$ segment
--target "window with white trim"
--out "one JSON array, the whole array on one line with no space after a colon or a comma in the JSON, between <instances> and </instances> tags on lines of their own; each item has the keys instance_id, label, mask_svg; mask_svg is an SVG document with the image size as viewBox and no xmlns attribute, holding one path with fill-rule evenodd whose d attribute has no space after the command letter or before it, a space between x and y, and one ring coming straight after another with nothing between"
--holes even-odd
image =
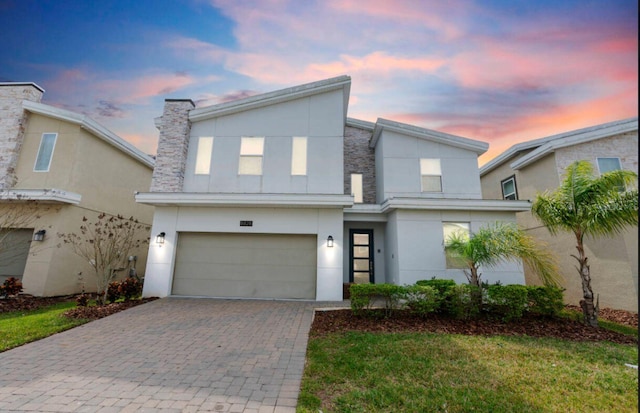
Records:
<instances>
[{"instance_id":1,"label":"window with white trim","mask_svg":"<svg viewBox=\"0 0 640 413\"><path fill-rule=\"evenodd\" d=\"M516 182L515 175L514 175L502 181L501 180L501 185L502 189L503 199L508 200L517 200L518 198Z\"/></svg>"},{"instance_id":2,"label":"window with white trim","mask_svg":"<svg viewBox=\"0 0 640 413\"><path fill-rule=\"evenodd\" d=\"M622 170L621 165L620 158L614 157L603 157L601 158L596 158L598 167L600 174L604 174L604 173L616 170Z\"/></svg>"},{"instance_id":3,"label":"window with white trim","mask_svg":"<svg viewBox=\"0 0 640 413\"><path fill-rule=\"evenodd\" d=\"M307 175L307 137L293 137L292 142L292 154L291 171L291 175Z\"/></svg>"},{"instance_id":4,"label":"window with white trim","mask_svg":"<svg viewBox=\"0 0 640 413\"><path fill-rule=\"evenodd\" d=\"M34 167L34 171L43 172L48 172L50 167L51 162L57 137L57 133L43 133L40 144Z\"/></svg>"},{"instance_id":5,"label":"window with white trim","mask_svg":"<svg viewBox=\"0 0 640 413\"><path fill-rule=\"evenodd\" d=\"M195 170L195 174L199 174L208 175L210 172L211 161L212 153L213 137L199 137L198 142L196 156Z\"/></svg>"},{"instance_id":6,"label":"window with white trim","mask_svg":"<svg viewBox=\"0 0 640 413\"><path fill-rule=\"evenodd\" d=\"M263 161L264 141L264 137L241 137L241 143L238 174L242 175L262 175Z\"/></svg>"},{"instance_id":7,"label":"window with white trim","mask_svg":"<svg viewBox=\"0 0 640 413\"><path fill-rule=\"evenodd\" d=\"M421 185L421 192L442 192L441 169L440 159L422 158L420 161Z\"/></svg>"},{"instance_id":8,"label":"window with white trim","mask_svg":"<svg viewBox=\"0 0 640 413\"><path fill-rule=\"evenodd\" d=\"M460 237L463 239L468 240L470 236L470 223L466 222L443 222L443 235L444 243L446 246L452 236ZM447 251L445 248L446 266L447 269L466 269L467 267L466 263L459 255L452 251Z\"/></svg>"},{"instance_id":9,"label":"window with white trim","mask_svg":"<svg viewBox=\"0 0 640 413\"><path fill-rule=\"evenodd\" d=\"M362 174L351 174L351 195L354 196L354 203L363 203L363 183Z\"/></svg>"}]
</instances>

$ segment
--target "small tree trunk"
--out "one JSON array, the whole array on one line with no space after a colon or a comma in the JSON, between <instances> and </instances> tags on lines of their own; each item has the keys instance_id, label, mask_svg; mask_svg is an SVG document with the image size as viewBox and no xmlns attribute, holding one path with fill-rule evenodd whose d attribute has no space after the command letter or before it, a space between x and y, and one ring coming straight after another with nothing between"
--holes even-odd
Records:
<instances>
[{"instance_id":1,"label":"small tree trunk","mask_svg":"<svg viewBox=\"0 0 640 413\"><path fill-rule=\"evenodd\" d=\"M597 318L598 314L598 310L594 304L594 295L591 286L590 267L588 264L588 259L584 253L584 248L581 237L578 237L578 243L577 248L579 256L575 257L579 263L579 268L578 270L582 281L583 299L579 302L583 312L585 324L589 325L593 327L598 327L598 323Z\"/></svg>"}]
</instances>

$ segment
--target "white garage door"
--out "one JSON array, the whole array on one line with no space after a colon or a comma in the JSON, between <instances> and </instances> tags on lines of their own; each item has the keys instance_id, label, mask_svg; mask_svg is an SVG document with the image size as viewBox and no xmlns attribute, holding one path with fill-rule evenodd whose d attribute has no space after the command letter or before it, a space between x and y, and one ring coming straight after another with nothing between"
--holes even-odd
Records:
<instances>
[{"instance_id":1,"label":"white garage door","mask_svg":"<svg viewBox=\"0 0 640 413\"><path fill-rule=\"evenodd\" d=\"M315 235L234 234L224 233L179 233L172 291L172 295L226 297L315 299L316 283L316 264L317 248Z\"/></svg>"}]
</instances>

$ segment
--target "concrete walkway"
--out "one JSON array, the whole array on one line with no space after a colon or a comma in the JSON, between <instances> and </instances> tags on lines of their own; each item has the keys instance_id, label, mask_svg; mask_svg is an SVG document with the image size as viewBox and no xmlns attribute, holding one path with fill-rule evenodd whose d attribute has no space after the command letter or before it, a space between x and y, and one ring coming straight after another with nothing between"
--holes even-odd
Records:
<instances>
[{"instance_id":1,"label":"concrete walkway","mask_svg":"<svg viewBox=\"0 0 640 413\"><path fill-rule=\"evenodd\" d=\"M308 333L315 308L324 304L313 302L192 299L167 298L151 302L0 354L0 412L36 411L41 412L229 412L274 413L295 412L304 365Z\"/></svg>"}]
</instances>

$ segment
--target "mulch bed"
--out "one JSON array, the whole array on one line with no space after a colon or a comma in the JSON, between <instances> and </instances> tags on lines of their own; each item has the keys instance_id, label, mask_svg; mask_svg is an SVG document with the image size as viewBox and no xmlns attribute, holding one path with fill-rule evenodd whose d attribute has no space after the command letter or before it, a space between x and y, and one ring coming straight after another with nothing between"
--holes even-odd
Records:
<instances>
[{"instance_id":1,"label":"mulch bed","mask_svg":"<svg viewBox=\"0 0 640 413\"><path fill-rule=\"evenodd\" d=\"M527 316L517 321L505 322L495 318L481 317L470 320L460 320L436 314L431 315L426 318L421 318L403 310L396 311L391 317L385 318L382 312L376 313L372 316L354 316L350 310L339 310L316 311L310 332L310 336L321 336L331 333L350 331L371 332L426 332L489 336L500 335L515 336L550 337L575 341L608 341L623 344L637 344L638 338L600 328L589 327L576 320L561 318L546 318Z\"/></svg>"},{"instance_id":2,"label":"mulch bed","mask_svg":"<svg viewBox=\"0 0 640 413\"><path fill-rule=\"evenodd\" d=\"M516 321L506 322L494 318L482 317L471 320L459 320L435 314L425 319L413 315L406 311L396 311L392 317L384 318L381 313L374 317L354 316L350 310L338 310L316 311L310 334L312 336L321 336L328 333L350 331L383 332L430 332L487 336L498 335L525 335L535 337L551 337L576 341L607 341L624 344L638 344L638 338L600 328L591 328L576 320L561 318L544 318L528 316ZM102 318L137 305L143 304L158 299L153 297L99 306L80 307L64 312L67 317L88 319L93 320ZM7 299L0 299L0 313L21 310L32 310L65 301L75 301L75 296L49 297L35 297L27 295L20 295ZM638 314L626 311L601 308L599 318L638 328ZM577 306L568 305L567 308L579 311Z\"/></svg>"}]
</instances>

